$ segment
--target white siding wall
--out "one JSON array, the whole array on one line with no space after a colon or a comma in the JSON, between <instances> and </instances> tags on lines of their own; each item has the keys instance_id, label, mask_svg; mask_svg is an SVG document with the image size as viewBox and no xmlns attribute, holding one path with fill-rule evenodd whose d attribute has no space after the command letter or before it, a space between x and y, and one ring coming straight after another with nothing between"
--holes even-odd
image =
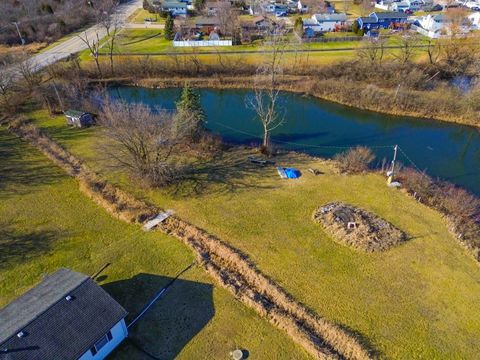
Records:
<instances>
[{"instance_id":1,"label":"white siding wall","mask_svg":"<svg viewBox=\"0 0 480 360\"><path fill-rule=\"evenodd\" d=\"M335 30L335 29L337 25L341 25L341 22L320 22L319 25L321 29L321 31L329 32Z\"/></svg>"},{"instance_id":2,"label":"white siding wall","mask_svg":"<svg viewBox=\"0 0 480 360\"><path fill-rule=\"evenodd\" d=\"M89 349L84 355L82 355L78 360L102 360L108 355L126 338L128 334L124 319L123 319L111 328L111 332L112 336L112 340L109 341L105 346L100 349L94 357Z\"/></svg>"}]
</instances>

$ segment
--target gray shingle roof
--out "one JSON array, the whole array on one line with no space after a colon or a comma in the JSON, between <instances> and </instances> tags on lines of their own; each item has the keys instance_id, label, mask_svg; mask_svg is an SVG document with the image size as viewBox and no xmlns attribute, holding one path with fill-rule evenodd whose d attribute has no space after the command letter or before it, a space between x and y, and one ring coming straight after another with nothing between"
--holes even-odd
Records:
<instances>
[{"instance_id":1,"label":"gray shingle roof","mask_svg":"<svg viewBox=\"0 0 480 360\"><path fill-rule=\"evenodd\" d=\"M370 17L370 16L368 17L360 17L360 18L364 24L373 23L377 23L377 19L374 17Z\"/></svg>"},{"instance_id":2,"label":"gray shingle roof","mask_svg":"<svg viewBox=\"0 0 480 360\"><path fill-rule=\"evenodd\" d=\"M304 28L306 26L314 26L318 25L317 21L313 19L305 19L303 20L303 24Z\"/></svg>"},{"instance_id":3,"label":"gray shingle roof","mask_svg":"<svg viewBox=\"0 0 480 360\"><path fill-rule=\"evenodd\" d=\"M318 22L329 22L346 21L347 19L347 15L344 13L336 13L334 14L315 14L313 15Z\"/></svg>"},{"instance_id":4,"label":"gray shingle roof","mask_svg":"<svg viewBox=\"0 0 480 360\"><path fill-rule=\"evenodd\" d=\"M408 14L406 14L402 12L377 12L375 13L379 20L380 19L387 19L404 18L408 18Z\"/></svg>"},{"instance_id":5,"label":"gray shingle roof","mask_svg":"<svg viewBox=\"0 0 480 360\"><path fill-rule=\"evenodd\" d=\"M200 26L212 25L215 26L219 24L220 22L218 18L216 17L199 17L195 19L195 25Z\"/></svg>"},{"instance_id":6,"label":"gray shingle roof","mask_svg":"<svg viewBox=\"0 0 480 360\"><path fill-rule=\"evenodd\" d=\"M126 316L127 312L97 284L87 276L67 269L61 269L45 279L38 285L8 305L0 311L0 360L56 360L77 359L85 352L114 325ZM27 335L21 338L16 335L22 330ZM74 298L69 302L65 298L68 294Z\"/></svg>"}]
</instances>

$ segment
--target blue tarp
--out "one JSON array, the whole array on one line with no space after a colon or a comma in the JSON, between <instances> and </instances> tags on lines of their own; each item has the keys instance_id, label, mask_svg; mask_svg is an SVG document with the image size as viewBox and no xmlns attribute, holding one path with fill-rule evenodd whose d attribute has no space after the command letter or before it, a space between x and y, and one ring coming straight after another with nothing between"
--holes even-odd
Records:
<instances>
[{"instance_id":1,"label":"blue tarp","mask_svg":"<svg viewBox=\"0 0 480 360\"><path fill-rule=\"evenodd\" d=\"M288 178L292 179L299 178L301 176L301 172L298 170L294 168L285 168L284 170L287 177Z\"/></svg>"}]
</instances>

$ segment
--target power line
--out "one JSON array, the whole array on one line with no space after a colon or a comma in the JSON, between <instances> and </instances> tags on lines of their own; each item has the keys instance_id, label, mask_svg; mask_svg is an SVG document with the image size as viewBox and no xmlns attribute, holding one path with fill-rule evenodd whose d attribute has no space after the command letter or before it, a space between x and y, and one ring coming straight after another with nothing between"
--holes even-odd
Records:
<instances>
[{"instance_id":1,"label":"power line","mask_svg":"<svg viewBox=\"0 0 480 360\"><path fill-rule=\"evenodd\" d=\"M127 325L127 329L128 329L136 323L155 303L174 283L180 276L191 268L197 263L194 261L188 266L180 272L165 286L157 293L154 297L141 311L130 324Z\"/></svg>"},{"instance_id":2,"label":"power line","mask_svg":"<svg viewBox=\"0 0 480 360\"><path fill-rule=\"evenodd\" d=\"M339 145L320 145L300 143L294 142L275 139L271 137L271 141L275 143L281 143L303 147L319 148L334 149L349 149L360 145L362 144ZM227 125L217 122L214 123L220 126L241 134L247 135L251 137L258 137L258 135L247 132ZM367 145L368 147L375 148L393 148L395 145Z\"/></svg>"},{"instance_id":3,"label":"power line","mask_svg":"<svg viewBox=\"0 0 480 360\"><path fill-rule=\"evenodd\" d=\"M403 150L399 145L398 148L402 154L414 167L419 173L424 174L424 173L416 164Z\"/></svg>"}]
</instances>

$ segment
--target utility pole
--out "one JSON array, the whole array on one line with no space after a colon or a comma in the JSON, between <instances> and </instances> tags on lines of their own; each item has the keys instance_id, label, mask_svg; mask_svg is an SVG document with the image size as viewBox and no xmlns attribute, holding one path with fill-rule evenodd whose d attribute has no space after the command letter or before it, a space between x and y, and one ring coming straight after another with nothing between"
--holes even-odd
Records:
<instances>
[{"instance_id":1,"label":"utility pole","mask_svg":"<svg viewBox=\"0 0 480 360\"><path fill-rule=\"evenodd\" d=\"M394 154L393 159L391 163L391 170L387 172L388 179L387 182L389 184L393 182L395 170L395 165L397 157L398 145L395 145L393 149L394 149Z\"/></svg>"},{"instance_id":2,"label":"utility pole","mask_svg":"<svg viewBox=\"0 0 480 360\"><path fill-rule=\"evenodd\" d=\"M25 45L25 41L21 34L20 30L19 29L18 22L14 21L16 22L12 22L12 24L14 24L16 28L18 34L20 38L22 45L22 46Z\"/></svg>"}]
</instances>

